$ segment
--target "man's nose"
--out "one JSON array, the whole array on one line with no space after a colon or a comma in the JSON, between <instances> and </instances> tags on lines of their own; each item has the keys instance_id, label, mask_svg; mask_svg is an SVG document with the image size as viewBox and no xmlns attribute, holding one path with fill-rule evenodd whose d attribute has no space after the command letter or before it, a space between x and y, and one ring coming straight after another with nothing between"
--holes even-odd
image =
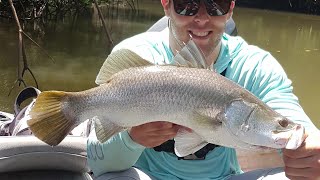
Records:
<instances>
[{"instance_id":1,"label":"man's nose","mask_svg":"<svg viewBox=\"0 0 320 180\"><path fill-rule=\"evenodd\" d=\"M195 18L196 22L201 23L206 23L209 19L209 14L207 12L205 5L203 1L200 2L200 7L198 12L195 16Z\"/></svg>"}]
</instances>

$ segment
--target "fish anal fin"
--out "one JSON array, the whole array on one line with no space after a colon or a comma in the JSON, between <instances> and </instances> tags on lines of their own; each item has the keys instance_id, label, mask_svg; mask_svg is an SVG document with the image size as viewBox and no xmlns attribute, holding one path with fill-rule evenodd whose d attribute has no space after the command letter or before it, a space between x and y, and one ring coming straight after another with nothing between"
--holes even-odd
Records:
<instances>
[{"instance_id":1,"label":"fish anal fin","mask_svg":"<svg viewBox=\"0 0 320 180\"><path fill-rule=\"evenodd\" d=\"M121 127L119 126L111 121L110 122L107 118L103 118L103 120L100 120L99 117L95 117L94 119L95 125L95 130L97 139L102 143L106 142L106 141L114 135L126 129L127 128Z\"/></svg>"},{"instance_id":2,"label":"fish anal fin","mask_svg":"<svg viewBox=\"0 0 320 180\"><path fill-rule=\"evenodd\" d=\"M176 137L175 138L175 152L177 156L182 157L192 154L196 152L208 144L208 142L204 139L203 139L201 135L197 134L195 131L191 132L183 128L180 128L178 132ZM210 109L202 108L204 109L199 109L193 112L192 117L192 118L196 123L197 121L198 128L208 128L213 129L217 128L217 129L223 124L217 119L216 118L216 114L220 114L218 112L214 112Z\"/></svg>"},{"instance_id":3,"label":"fish anal fin","mask_svg":"<svg viewBox=\"0 0 320 180\"><path fill-rule=\"evenodd\" d=\"M128 49L119 49L119 50L112 52L107 58L101 68L98 74L95 82L99 85L101 84L108 83L113 75L125 69L136 67L146 66L153 65L152 63L144 59L134 52Z\"/></svg>"},{"instance_id":4,"label":"fish anal fin","mask_svg":"<svg viewBox=\"0 0 320 180\"><path fill-rule=\"evenodd\" d=\"M209 143L204 140L203 140L201 136L194 132L190 132L183 128L179 128L181 129L179 130L176 137L174 138L175 142L175 146L174 151L175 149L175 154L179 157L183 157L194 153L196 152L208 144Z\"/></svg>"}]
</instances>

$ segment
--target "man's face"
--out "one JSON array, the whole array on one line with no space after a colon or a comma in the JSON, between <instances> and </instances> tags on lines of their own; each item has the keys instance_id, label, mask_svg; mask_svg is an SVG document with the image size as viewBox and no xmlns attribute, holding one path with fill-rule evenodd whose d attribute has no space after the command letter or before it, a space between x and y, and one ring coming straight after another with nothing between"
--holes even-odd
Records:
<instances>
[{"instance_id":1,"label":"man's face","mask_svg":"<svg viewBox=\"0 0 320 180\"><path fill-rule=\"evenodd\" d=\"M234 3L233 1L231 6L232 6L227 14L220 16L210 16L207 12L204 2L200 0L200 8L197 14L193 16L185 16L177 14L174 9L173 0L162 0L162 4L164 8L166 15L170 17L171 34L170 45L173 51L180 50L180 46L177 44L176 39L180 42L188 42L191 36L200 49L201 49L206 57L210 56L210 55L219 44L221 41L222 33L224 32L226 23L232 14Z\"/></svg>"}]
</instances>

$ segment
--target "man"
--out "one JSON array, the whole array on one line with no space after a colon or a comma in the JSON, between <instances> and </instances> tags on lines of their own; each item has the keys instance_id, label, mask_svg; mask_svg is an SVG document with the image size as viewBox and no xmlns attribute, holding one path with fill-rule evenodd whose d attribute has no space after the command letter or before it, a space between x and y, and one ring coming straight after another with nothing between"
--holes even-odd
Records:
<instances>
[{"instance_id":1,"label":"man","mask_svg":"<svg viewBox=\"0 0 320 180\"><path fill-rule=\"evenodd\" d=\"M184 128L177 125L162 121L144 124L118 134L102 144L97 141L94 135L88 139L88 162L94 173L100 179L256 179L260 178L287 179L286 176L291 179L320 179L320 134L318 129L314 126L298 103L297 99L292 92L291 82L277 61L269 53L253 46L249 46L241 37L231 37L223 33L227 21L232 15L235 4L233 0L160 0L165 13L169 18L169 27L162 32L144 33L125 40L115 47L114 50L125 48L133 50L145 59L157 64L172 64L172 58L191 37L204 54L208 66L249 90L271 107L286 117L304 125L306 130L304 143L296 150L282 150L285 168L270 169L244 173L240 169L234 149L215 146L206 151L204 159L189 160L179 159L173 154L162 148L158 151L155 147L160 147L175 137L179 128Z\"/></svg>"}]
</instances>

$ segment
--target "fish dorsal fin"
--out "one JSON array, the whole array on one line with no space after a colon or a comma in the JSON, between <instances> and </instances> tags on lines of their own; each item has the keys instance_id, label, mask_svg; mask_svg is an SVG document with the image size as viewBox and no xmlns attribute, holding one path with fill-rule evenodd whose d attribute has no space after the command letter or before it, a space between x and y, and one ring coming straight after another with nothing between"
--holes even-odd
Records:
<instances>
[{"instance_id":1,"label":"fish dorsal fin","mask_svg":"<svg viewBox=\"0 0 320 180\"><path fill-rule=\"evenodd\" d=\"M98 74L95 82L99 85L102 84L106 83L110 80L113 75L125 69L136 67L152 65L153 64L144 59L137 54L132 51L128 49L120 49L110 54L105 61Z\"/></svg>"},{"instance_id":2,"label":"fish dorsal fin","mask_svg":"<svg viewBox=\"0 0 320 180\"><path fill-rule=\"evenodd\" d=\"M197 68L207 69L207 67L208 67L206 63L205 58L202 52L194 42L191 38L188 43L178 52L174 58L174 63L175 61L176 65Z\"/></svg>"}]
</instances>

